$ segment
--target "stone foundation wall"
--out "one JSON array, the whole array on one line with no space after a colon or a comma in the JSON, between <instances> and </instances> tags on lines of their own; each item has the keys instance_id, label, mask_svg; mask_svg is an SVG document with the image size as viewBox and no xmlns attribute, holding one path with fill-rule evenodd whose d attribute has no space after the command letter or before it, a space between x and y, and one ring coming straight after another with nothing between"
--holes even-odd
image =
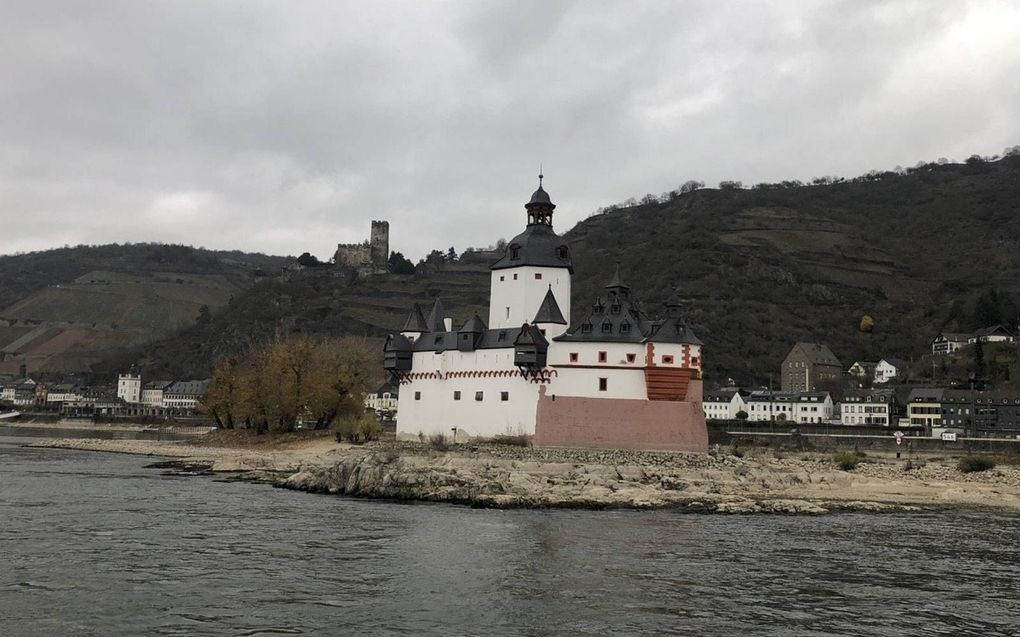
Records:
<instances>
[{"instance_id":1,"label":"stone foundation wall","mask_svg":"<svg viewBox=\"0 0 1020 637\"><path fill-rule=\"evenodd\" d=\"M553 396L543 393L539 397L534 442L535 446L549 446L704 452L708 450L708 436L701 401L660 401ZM700 396L700 381L692 381L698 386L696 395Z\"/></svg>"}]
</instances>

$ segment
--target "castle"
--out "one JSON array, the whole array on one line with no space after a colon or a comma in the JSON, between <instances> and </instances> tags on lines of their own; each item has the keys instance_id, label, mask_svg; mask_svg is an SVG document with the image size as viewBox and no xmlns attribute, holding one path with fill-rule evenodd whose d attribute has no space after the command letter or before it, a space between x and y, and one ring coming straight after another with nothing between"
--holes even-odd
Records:
<instances>
[{"instance_id":1,"label":"castle","mask_svg":"<svg viewBox=\"0 0 1020 637\"><path fill-rule=\"evenodd\" d=\"M665 304L663 318L653 319L640 309L618 270L578 323L570 326L571 279L574 269L568 244L552 230L554 206L539 176L539 186L526 205L527 227L507 244L502 258L490 266L490 303L487 322L476 314L456 330L438 298L427 314L415 304L401 332L389 336L384 347L384 366L400 384L397 423L398 437L438 434L487 437L510 434L531 434L535 445L706 451L707 435L702 407L702 344L689 327L684 307L674 294Z\"/></svg>"},{"instance_id":2,"label":"castle","mask_svg":"<svg viewBox=\"0 0 1020 637\"><path fill-rule=\"evenodd\" d=\"M338 244L334 257L334 262L336 266L357 271L360 274L369 274L384 273L388 271L389 248L389 225L387 221L372 220L371 225L371 232L369 241L356 244Z\"/></svg>"}]
</instances>

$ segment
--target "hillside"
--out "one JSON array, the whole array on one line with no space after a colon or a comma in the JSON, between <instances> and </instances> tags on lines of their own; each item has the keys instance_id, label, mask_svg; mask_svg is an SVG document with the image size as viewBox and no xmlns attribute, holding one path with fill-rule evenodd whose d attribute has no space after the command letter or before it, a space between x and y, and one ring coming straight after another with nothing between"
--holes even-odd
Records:
<instances>
[{"instance_id":1,"label":"hillside","mask_svg":"<svg viewBox=\"0 0 1020 637\"><path fill-rule=\"evenodd\" d=\"M999 301L990 316L1015 324L1020 278L1020 156L995 161L923 166L899 174L890 172L818 185L783 184L743 189L703 189L595 215L565 233L575 258L573 313L576 320L607 281L616 260L648 311L656 313L672 287L688 302L693 325L706 344L706 375L711 383L731 377L746 385L766 384L793 343L800 340L826 341L844 362L888 356L917 360L928 351L930 338L940 329L971 330L992 319L977 308L978 297L996 289ZM109 371L137 361L157 375L205 375L215 359L280 333L353 334L379 337L400 327L411 303L441 294L448 311L458 322L487 307L488 264L496 258L493 253L471 253L427 276L393 275L371 277L349 282L328 269L309 269L282 279L263 280L233 300L224 312L144 351L126 351L106 364ZM858 330L864 313L875 319L872 333Z\"/></svg>"},{"instance_id":2,"label":"hillside","mask_svg":"<svg viewBox=\"0 0 1020 637\"><path fill-rule=\"evenodd\" d=\"M61 249L0 258L0 373L15 373L23 363L34 373L86 372L113 352L162 339L225 307L230 300L252 284L266 271L278 272L284 259L233 252L216 252L171 245L110 245Z\"/></svg>"}]
</instances>

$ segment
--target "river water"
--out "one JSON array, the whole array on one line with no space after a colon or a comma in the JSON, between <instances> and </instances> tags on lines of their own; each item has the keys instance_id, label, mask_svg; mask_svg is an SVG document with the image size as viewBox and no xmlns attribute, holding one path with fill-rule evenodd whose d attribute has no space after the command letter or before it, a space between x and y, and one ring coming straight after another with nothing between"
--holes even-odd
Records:
<instances>
[{"instance_id":1,"label":"river water","mask_svg":"<svg viewBox=\"0 0 1020 637\"><path fill-rule=\"evenodd\" d=\"M150 459L133 456L19 447L25 439L0 438L0 635L523 635L1020 635L1020 516L987 512L949 512L914 514L841 514L819 517L713 516L669 512L493 511L443 505L402 504L282 491L263 485L173 475L145 466Z\"/></svg>"}]
</instances>

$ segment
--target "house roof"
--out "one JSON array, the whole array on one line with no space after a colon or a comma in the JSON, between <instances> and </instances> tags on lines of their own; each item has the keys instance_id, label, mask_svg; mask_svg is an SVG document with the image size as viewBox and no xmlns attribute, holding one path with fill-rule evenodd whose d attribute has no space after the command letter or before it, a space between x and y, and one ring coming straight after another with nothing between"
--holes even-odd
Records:
<instances>
[{"instance_id":1,"label":"house roof","mask_svg":"<svg viewBox=\"0 0 1020 637\"><path fill-rule=\"evenodd\" d=\"M740 394L742 398L747 395L747 394L737 389L728 388L724 389L719 389L711 390L704 393L703 402L729 402L733 399L734 395Z\"/></svg>"},{"instance_id":2,"label":"house roof","mask_svg":"<svg viewBox=\"0 0 1020 637\"><path fill-rule=\"evenodd\" d=\"M811 364L836 365L842 367L839 360L827 345L819 343L798 342L792 348L787 358L793 355L795 351L800 350Z\"/></svg>"},{"instance_id":3,"label":"house roof","mask_svg":"<svg viewBox=\"0 0 1020 637\"><path fill-rule=\"evenodd\" d=\"M147 390L165 390L174 384L173 381L162 380L158 381L151 381L145 384L144 389Z\"/></svg>"},{"instance_id":4,"label":"house roof","mask_svg":"<svg viewBox=\"0 0 1020 637\"><path fill-rule=\"evenodd\" d=\"M945 390L941 388L913 388L908 396L908 402L941 402Z\"/></svg>"},{"instance_id":5,"label":"house roof","mask_svg":"<svg viewBox=\"0 0 1020 637\"><path fill-rule=\"evenodd\" d=\"M164 390L167 394L175 395L194 396L200 396L205 393L210 380L190 380L188 381L177 381Z\"/></svg>"},{"instance_id":6,"label":"house roof","mask_svg":"<svg viewBox=\"0 0 1020 637\"><path fill-rule=\"evenodd\" d=\"M933 343L941 338L947 341L956 342L961 342L965 343L971 336L970 334L945 332L941 332L933 339Z\"/></svg>"},{"instance_id":7,"label":"house roof","mask_svg":"<svg viewBox=\"0 0 1020 637\"><path fill-rule=\"evenodd\" d=\"M998 334L1006 336L1012 336L1014 335L999 324L983 328L974 332L970 337L976 337L989 336L994 334Z\"/></svg>"},{"instance_id":8,"label":"house roof","mask_svg":"<svg viewBox=\"0 0 1020 637\"><path fill-rule=\"evenodd\" d=\"M827 392L787 392L764 390L757 390L750 393L746 402L797 402L808 401L813 398L823 401L831 395Z\"/></svg>"},{"instance_id":9,"label":"house roof","mask_svg":"<svg viewBox=\"0 0 1020 637\"><path fill-rule=\"evenodd\" d=\"M843 401L848 401L848 399L859 399L857 400L851 400L848 402L893 402L896 398L896 390L883 388L884 389L864 389L848 390L843 393Z\"/></svg>"}]
</instances>

